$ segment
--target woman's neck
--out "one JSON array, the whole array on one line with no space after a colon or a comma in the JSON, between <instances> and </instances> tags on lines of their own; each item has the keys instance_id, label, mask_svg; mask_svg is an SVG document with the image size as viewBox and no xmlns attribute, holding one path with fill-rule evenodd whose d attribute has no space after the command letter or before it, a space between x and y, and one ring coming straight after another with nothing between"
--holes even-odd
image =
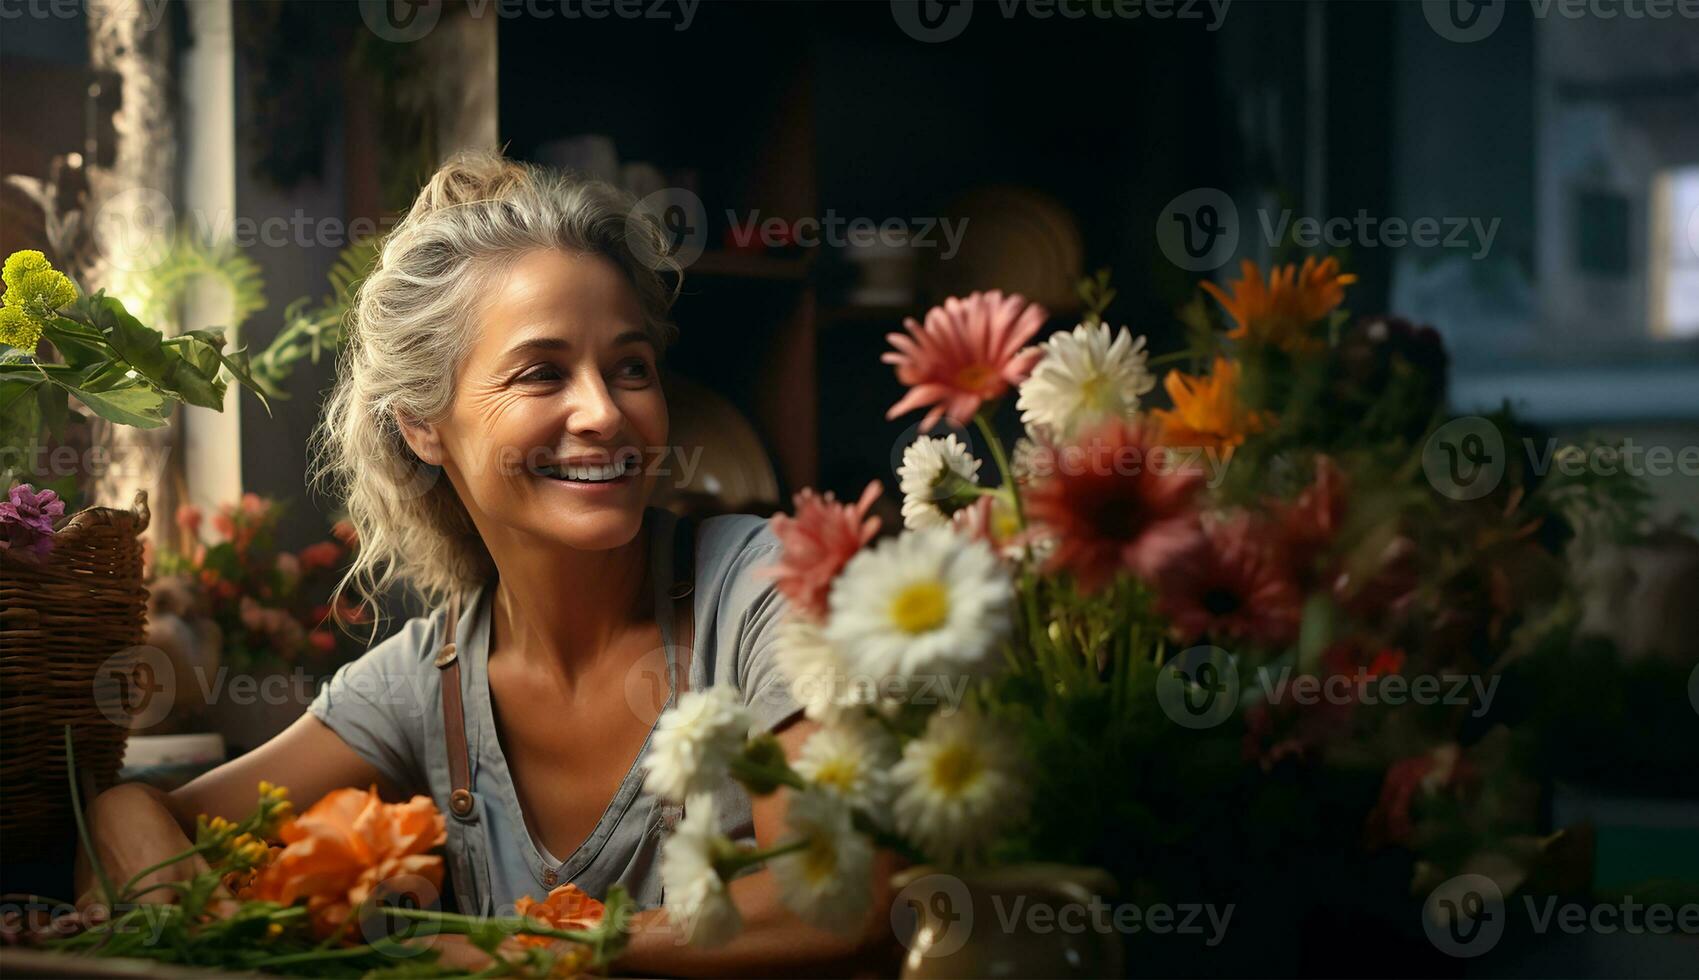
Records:
<instances>
[{"instance_id":1,"label":"woman's neck","mask_svg":"<svg viewBox=\"0 0 1699 980\"><path fill-rule=\"evenodd\" d=\"M649 528L647 522L629 544L607 551L579 551L529 545L502 549L502 554L492 554L499 575L492 606L492 654L496 649L556 665L571 675L587 667L650 607L647 584Z\"/></svg>"}]
</instances>

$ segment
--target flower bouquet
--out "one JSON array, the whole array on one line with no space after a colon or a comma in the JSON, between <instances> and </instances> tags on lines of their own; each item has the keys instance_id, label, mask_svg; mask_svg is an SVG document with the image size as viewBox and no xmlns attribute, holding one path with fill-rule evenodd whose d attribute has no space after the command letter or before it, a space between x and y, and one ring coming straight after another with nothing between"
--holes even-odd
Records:
<instances>
[{"instance_id":1,"label":"flower bouquet","mask_svg":"<svg viewBox=\"0 0 1699 980\"><path fill-rule=\"evenodd\" d=\"M477 976L574 976L605 969L624 949L633 908L622 887L612 886L604 904L565 884L540 901L521 897L511 915L486 918L436 911L445 865L435 850L446 842L445 819L428 797L417 796L404 803L382 803L375 790L337 789L297 816L285 789L261 781L255 810L240 820L199 817L191 847L116 884L94 860L100 891L99 903L82 914L80 931L56 920L49 929L9 936L36 939L48 950L87 956L120 957L231 971L292 974L430 977L469 975L433 936L460 936L483 955ZM86 853L94 855L78 805L78 828ZM176 867L183 872L151 886L155 873Z\"/></svg>"},{"instance_id":2,"label":"flower bouquet","mask_svg":"<svg viewBox=\"0 0 1699 980\"><path fill-rule=\"evenodd\" d=\"M339 571L349 551L359 544L350 524L336 523L332 538L293 552L276 547L276 532L282 505L249 492L238 503L222 505L209 519L198 508L185 504L177 512L178 545L155 554L151 583L153 612L214 623L225 663L239 670L306 664L328 668L338 665L339 639L333 620L347 625L371 622L366 608L343 600L332 606L331 598Z\"/></svg>"},{"instance_id":3,"label":"flower bouquet","mask_svg":"<svg viewBox=\"0 0 1699 980\"><path fill-rule=\"evenodd\" d=\"M777 654L794 696L820 728L790 760L771 736L749 738L740 694L718 688L687 694L660 721L648 765L647 790L687 807L663 854L668 909L695 943L717 943L739 928L724 883L757 864L770 867L786 905L807 922L845 930L867 921L875 848L967 878L989 868L1045 862L1108 869L1128 901L1252 906L1243 961L1215 961L1222 971L1298 956L1305 918L1351 923L1377 909L1420 940L1411 898L1462 871L1489 875L1508 893L1534 876L1563 836L1542 836L1526 743L1539 734L1495 695L1518 661L1574 632L1573 552L1632 528L1645 495L1631 480L1539 474L1499 452L1497 472L1466 482L1447 451L1517 434L1509 415L1447 422L1444 409L1446 355L1436 333L1386 316L1353 320L1340 309L1353 276L1317 259L1264 272L1253 265L1182 309L1189 348L1152 359L1142 338L1103 322L1114 293L1105 274L1081 284L1085 321L1031 346L1049 315L1018 296L990 292L947 301L891 337L886 359L908 391L887 417L925 410L922 429L951 428L908 446L899 471L904 529L880 539L873 484L853 504L804 490L772 527L783 548L772 573L790 608ZM755 794L788 794L790 836L764 851L718 837L708 790L729 773ZM1222 937L1165 954L1147 932L1140 969L1175 970ZM1011 394L1023 432L1007 450L995 414ZM1164 362L1167 407L1146 406Z\"/></svg>"}]
</instances>

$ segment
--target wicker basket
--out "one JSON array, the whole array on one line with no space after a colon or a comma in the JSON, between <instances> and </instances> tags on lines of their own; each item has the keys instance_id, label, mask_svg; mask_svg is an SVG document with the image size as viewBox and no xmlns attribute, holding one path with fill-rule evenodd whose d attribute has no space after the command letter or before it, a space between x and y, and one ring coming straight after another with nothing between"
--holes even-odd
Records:
<instances>
[{"instance_id":1,"label":"wicker basket","mask_svg":"<svg viewBox=\"0 0 1699 980\"><path fill-rule=\"evenodd\" d=\"M72 726L79 772L92 789L110 786L120 766L129 729L126 724L125 685L100 674L124 675L144 638L147 591L143 582L141 534L150 522L145 491L137 494L133 510L93 508L72 515L56 533L53 553L39 563L0 551L0 800L0 835L9 854L21 854L64 841L71 825L63 726Z\"/></svg>"}]
</instances>

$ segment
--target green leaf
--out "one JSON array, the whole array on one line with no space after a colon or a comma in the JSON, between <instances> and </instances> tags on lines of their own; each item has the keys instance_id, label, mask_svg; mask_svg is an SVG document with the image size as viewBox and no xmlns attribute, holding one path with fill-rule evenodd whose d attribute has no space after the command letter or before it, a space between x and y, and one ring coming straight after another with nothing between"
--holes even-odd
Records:
<instances>
[{"instance_id":1,"label":"green leaf","mask_svg":"<svg viewBox=\"0 0 1699 980\"><path fill-rule=\"evenodd\" d=\"M271 411L265 388L253 376L245 347L224 354L225 338L222 330L189 330L180 336L198 342L200 356L210 358L214 365L222 364L240 384L250 389L259 399L269 415ZM215 372L216 366L208 366L208 373Z\"/></svg>"},{"instance_id":2,"label":"green leaf","mask_svg":"<svg viewBox=\"0 0 1699 980\"><path fill-rule=\"evenodd\" d=\"M42 427L54 440L63 440L64 428L69 416L67 396L64 390L60 387L43 383L36 386L37 402L40 413Z\"/></svg>"},{"instance_id":3,"label":"green leaf","mask_svg":"<svg viewBox=\"0 0 1699 980\"><path fill-rule=\"evenodd\" d=\"M162 408L166 401L159 393L144 385L136 385L93 391L77 387L58 377L51 377L52 381L101 417L111 422L143 428L160 428L169 421Z\"/></svg>"},{"instance_id":4,"label":"green leaf","mask_svg":"<svg viewBox=\"0 0 1699 980\"><path fill-rule=\"evenodd\" d=\"M204 375L176 349L167 348L160 332L144 325L127 311L117 299L106 298L100 308L100 323L113 346L125 362L158 387L194 405L219 410L223 407L224 387L217 379Z\"/></svg>"}]
</instances>

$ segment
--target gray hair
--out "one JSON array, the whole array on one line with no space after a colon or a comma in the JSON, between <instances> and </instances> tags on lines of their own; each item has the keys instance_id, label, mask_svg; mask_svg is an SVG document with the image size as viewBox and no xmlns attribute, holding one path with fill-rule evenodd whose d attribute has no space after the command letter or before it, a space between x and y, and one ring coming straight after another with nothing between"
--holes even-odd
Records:
<instances>
[{"instance_id":1,"label":"gray hair","mask_svg":"<svg viewBox=\"0 0 1699 980\"><path fill-rule=\"evenodd\" d=\"M545 248L598 256L613 262L633 287L658 350L664 350L676 333L668 317L678 286L669 286L661 272L679 273L666 254L658 225L638 211L630 197L608 185L511 161L490 152L469 152L444 162L385 240L376 263L355 297L335 384L315 437L314 478L344 503L361 545L337 592L373 603L394 585L405 585L432 605L484 583L494 566L457 492L437 469L417 458L402 436L400 421L434 422L446 416L453 399L456 373L475 338L480 299L492 277L521 255Z\"/></svg>"}]
</instances>

